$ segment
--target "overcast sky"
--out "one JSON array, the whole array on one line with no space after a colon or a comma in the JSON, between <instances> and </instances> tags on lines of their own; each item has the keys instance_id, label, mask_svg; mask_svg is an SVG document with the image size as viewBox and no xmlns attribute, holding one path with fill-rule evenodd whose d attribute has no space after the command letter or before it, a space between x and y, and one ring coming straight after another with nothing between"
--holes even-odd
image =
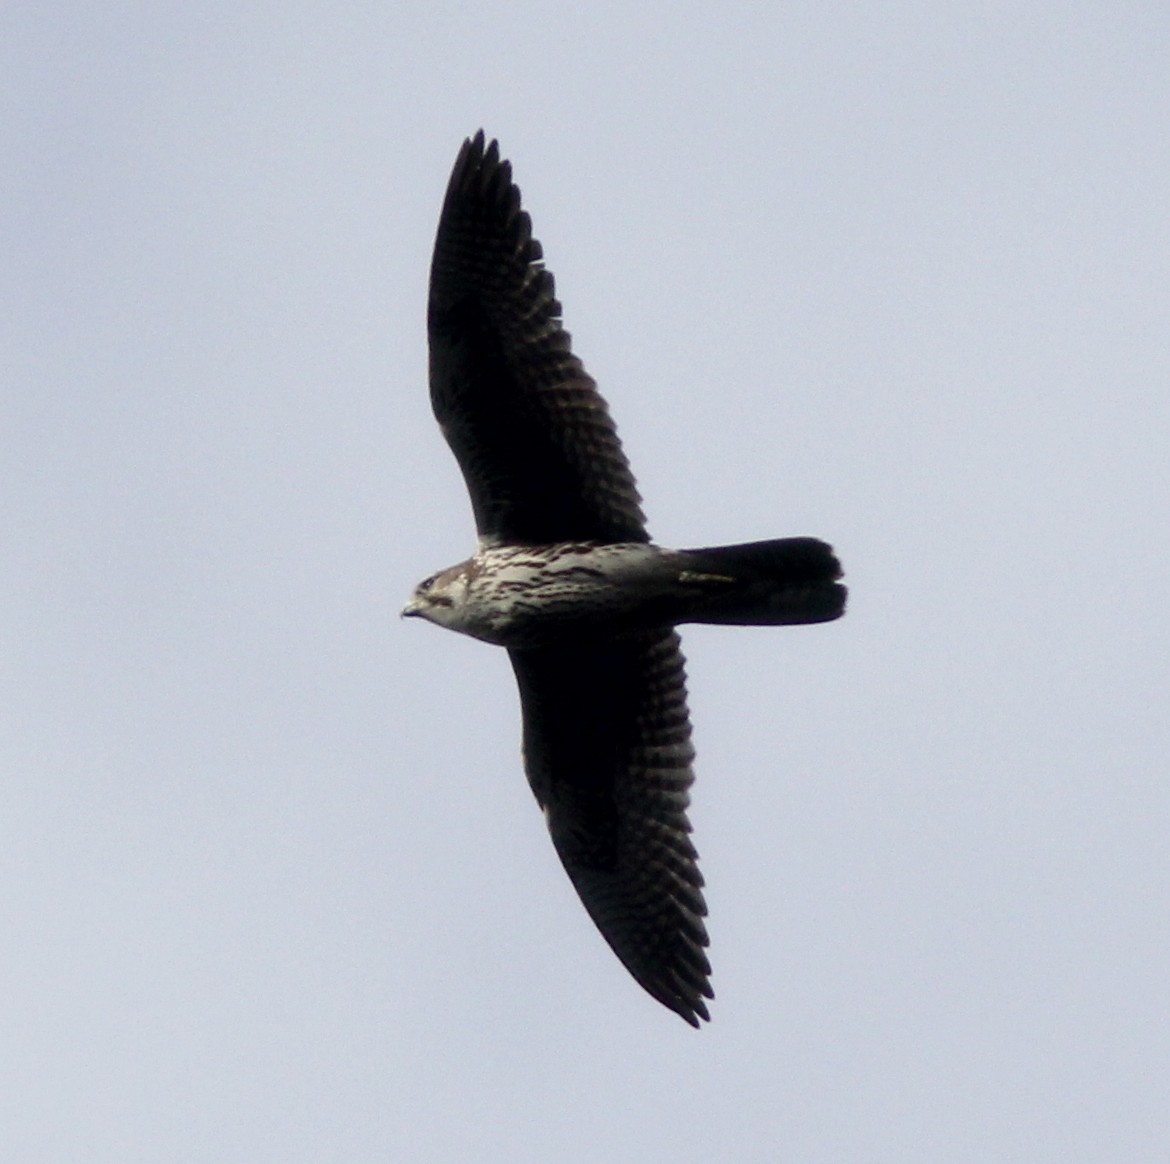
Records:
<instances>
[{"instance_id":1,"label":"overcast sky","mask_svg":"<svg viewBox=\"0 0 1170 1164\"><path fill-rule=\"evenodd\" d=\"M1170 11L1164 3L728 4L239 3L7 3L0 19L3 256L0 279L0 1156L27 1164L463 1162L905 1164L1148 1164L1170 1152L1170 784L1167 780L1170 550ZM424 312L429 258L443 190L460 142L482 125L512 161L580 354L613 408L657 541L684 546L810 533L835 544L852 590L848 617L825 627L685 630L698 761L692 816L708 886L716 998L711 1025L694 1032L637 988L592 926L562 873L521 770L517 700L505 653L397 615L414 582L470 552L474 528L460 476L428 409Z\"/></svg>"}]
</instances>

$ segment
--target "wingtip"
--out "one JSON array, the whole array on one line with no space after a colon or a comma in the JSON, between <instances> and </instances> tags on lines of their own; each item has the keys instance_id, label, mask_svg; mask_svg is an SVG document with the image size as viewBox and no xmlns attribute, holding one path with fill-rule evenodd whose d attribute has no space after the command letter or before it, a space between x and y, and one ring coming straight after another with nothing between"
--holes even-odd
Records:
<instances>
[{"instance_id":1,"label":"wingtip","mask_svg":"<svg viewBox=\"0 0 1170 1164\"><path fill-rule=\"evenodd\" d=\"M702 1022L710 1022L710 1014L704 999L714 1000L714 992L709 979L710 967L701 949L698 953L705 969L694 972L675 966L650 978L637 973L627 964L636 981L658 1002L675 1013L694 1028L699 1029Z\"/></svg>"},{"instance_id":2,"label":"wingtip","mask_svg":"<svg viewBox=\"0 0 1170 1164\"><path fill-rule=\"evenodd\" d=\"M512 181L510 162L501 158L498 140L494 138L488 140L482 127L472 136L464 139L451 172L443 211L455 200L474 193L477 198L487 197L491 201L510 200L513 214L519 211L520 196Z\"/></svg>"},{"instance_id":3,"label":"wingtip","mask_svg":"<svg viewBox=\"0 0 1170 1164\"><path fill-rule=\"evenodd\" d=\"M461 160L473 160L477 163L484 161L498 161L499 155L499 146L498 139L494 138L488 139L482 126L472 136L465 138L461 151Z\"/></svg>"},{"instance_id":4,"label":"wingtip","mask_svg":"<svg viewBox=\"0 0 1170 1164\"><path fill-rule=\"evenodd\" d=\"M666 1004L687 1023L696 1030L701 1029L703 1022L711 1022L708 1008L701 998L695 997L684 1002L680 999L677 1005ZM714 998L713 993L708 986L704 993L709 998Z\"/></svg>"},{"instance_id":5,"label":"wingtip","mask_svg":"<svg viewBox=\"0 0 1170 1164\"><path fill-rule=\"evenodd\" d=\"M461 151L463 157L474 156L478 158L484 156L486 139L485 131L481 127L472 135L464 139ZM498 148L496 140L492 139L491 145Z\"/></svg>"}]
</instances>

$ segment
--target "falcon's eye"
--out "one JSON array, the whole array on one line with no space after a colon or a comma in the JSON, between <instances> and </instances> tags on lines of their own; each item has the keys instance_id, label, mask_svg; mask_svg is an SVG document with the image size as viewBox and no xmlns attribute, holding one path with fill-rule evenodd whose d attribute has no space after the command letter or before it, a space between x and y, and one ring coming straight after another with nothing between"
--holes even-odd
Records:
<instances>
[{"instance_id":1,"label":"falcon's eye","mask_svg":"<svg viewBox=\"0 0 1170 1164\"><path fill-rule=\"evenodd\" d=\"M433 585L434 581L434 576L421 582L418 586L418 590L421 592L429 591Z\"/></svg>"}]
</instances>

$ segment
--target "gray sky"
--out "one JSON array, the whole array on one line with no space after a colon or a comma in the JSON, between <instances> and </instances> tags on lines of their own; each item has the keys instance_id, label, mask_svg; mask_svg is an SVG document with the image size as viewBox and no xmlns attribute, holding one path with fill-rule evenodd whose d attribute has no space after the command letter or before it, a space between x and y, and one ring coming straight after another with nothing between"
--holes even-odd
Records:
<instances>
[{"instance_id":1,"label":"gray sky","mask_svg":"<svg viewBox=\"0 0 1170 1164\"><path fill-rule=\"evenodd\" d=\"M1164 1161L1170 1137L1167 449L1170 445L1170 12L1157 3L594 5L586 16L543 4L7 4L0 21L3 181L0 617L0 1156L24 1162L623 1161L976 1162ZM815 533L838 547L853 595L846 620L820 628L686 630L699 772L692 815L709 889L716 996L712 1025L696 1033L640 992L593 929L560 869L520 769L517 702L504 653L396 616L414 581L470 551L471 510L427 404L424 314L428 259L444 185L461 140L482 125L513 161L579 352L613 407L657 539L677 546Z\"/></svg>"}]
</instances>

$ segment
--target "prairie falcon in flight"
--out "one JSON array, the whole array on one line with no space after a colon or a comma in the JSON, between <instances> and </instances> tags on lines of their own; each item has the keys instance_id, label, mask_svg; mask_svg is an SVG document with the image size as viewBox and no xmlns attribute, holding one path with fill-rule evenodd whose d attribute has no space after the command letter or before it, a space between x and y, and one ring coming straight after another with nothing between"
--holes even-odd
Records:
<instances>
[{"instance_id":1,"label":"prairie falcon in flight","mask_svg":"<svg viewBox=\"0 0 1170 1164\"><path fill-rule=\"evenodd\" d=\"M604 401L571 348L553 285L507 162L481 132L462 145L447 188L433 253L428 308L432 408L465 478L479 536L473 557L420 583L403 612L508 649L522 700L524 765L562 863L593 921L639 985L695 1027L710 1017L704 1000L712 998L701 877L686 815L694 756L677 624L688 622L758 625L814 623L838 618L846 605L840 567L829 546L810 537L675 552L651 544L634 481Z\"/></svg>"}]
</instances>

